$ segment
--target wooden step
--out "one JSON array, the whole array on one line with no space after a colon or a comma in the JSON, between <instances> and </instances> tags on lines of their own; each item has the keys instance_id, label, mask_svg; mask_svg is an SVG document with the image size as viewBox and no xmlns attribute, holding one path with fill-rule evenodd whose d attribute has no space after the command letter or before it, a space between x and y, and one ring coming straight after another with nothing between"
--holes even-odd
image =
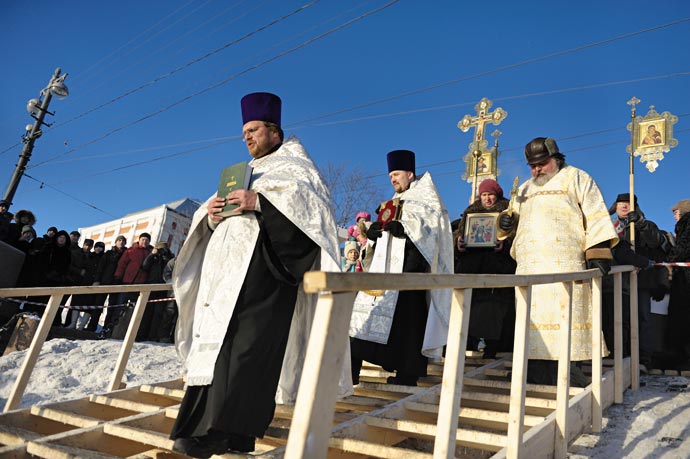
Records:
<instances>
[{"instance_id":1,"label":"wooden step","mask_svg":"<svg viewBox=\"0 0 690 459\"><path fill-rule=\"evenodd\" d=\"M406 420L390 419L370 416L365 419L365 422L368 426L391 430L417 438L423 438L429 440L435 439L436 435L436 425ZM498 434L479 431L475 430L461 428L457 429L456 440L457 445L480 449L486 451L496 452L505 447L507 443L507 436Z\"/></svg>"},{"instance_id":2,"label":"wooden step","mask_svg":"<svg viewBox=\"0 0 690 459\"><path fill-rule=\"evenodd\" d=\"M402 458L409 459L432 459L432 454L396 447L383 445L349 438L331 438L329 441L329 448L336 449L346 452L354 453L376 458L391 459L398 459Z\"/></svg>"},{"instance_id":3,"label":"wooden step","mask_svg":"<svg viewBox=\"0 0 690 459\"><path fill-rule=\"evenodd\" d=\"M162 406L154 404L140 402L124 399L111 395L92 395L89 399L91 402L123 409L130 411L142 413L160 410Z\"/></svg>"},{"instance_id":4,"label":"wooden step","mask_svg":"<svg viewBox=\"0 0 690 459\"><path fill-rule=\"evenodd\" d=\"M472 408L460 407L459 415L461 423L469 424L494 429L498 427L502 430L507 430L508 422L508 413L506 412ZM404 405L407 410L429 414L437 416L439 409L439 405L408 401ZM527 415L523 418L526 429L535 426L544 421L545 417Z\"/></svg>"}]
</instances>

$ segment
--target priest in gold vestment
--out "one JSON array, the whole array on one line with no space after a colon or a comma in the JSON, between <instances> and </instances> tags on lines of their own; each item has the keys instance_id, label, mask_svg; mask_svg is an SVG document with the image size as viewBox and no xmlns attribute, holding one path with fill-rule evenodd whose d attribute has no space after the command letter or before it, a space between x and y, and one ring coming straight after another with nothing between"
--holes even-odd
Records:
<instances>
[{"instance_id":1,"label":"priest in gold vestment","mask_svg":"<svg viewBox=\"0 0 690 459\"><path fill-rule=\"evenodd\" d=\"M533 177L519 187L514 216L504 213L499 218L499 231L505 235L516 231L511 253L517 262L516 274L540 274L578 271L597 267L606 275L610 267L611 249L618 240L601 193L595 182L586 172L566 164L564 156L552 138L537 137L524 147L526 157ZM528 351L529 360L554 361L558 359L560 348L560 309L569 303L564 284L557 283L533 286ZM588 284L575 284L573 288L573 311L571 347L571 361L591 360L592 324L591 291ZM532 382L550 383L550 381L536 381Z\"/></svg>"}]
</instances>

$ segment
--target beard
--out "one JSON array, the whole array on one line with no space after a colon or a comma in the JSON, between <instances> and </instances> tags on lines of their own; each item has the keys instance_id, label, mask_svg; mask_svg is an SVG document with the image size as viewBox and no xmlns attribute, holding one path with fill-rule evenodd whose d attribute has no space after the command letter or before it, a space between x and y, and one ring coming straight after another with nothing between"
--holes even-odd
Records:
<instances>
[{"instance_id":1,"label":"beard","mask_svg":"<svg viewBox=\"0 0 690 459\"><path fill-rule=\"evenodd\" d=\"M558 172L557 170L556 172L550 173L544 173L541 175L533 179L534 183L538 186L543 186L551 180Z\"/></svg>"}]
</instances>

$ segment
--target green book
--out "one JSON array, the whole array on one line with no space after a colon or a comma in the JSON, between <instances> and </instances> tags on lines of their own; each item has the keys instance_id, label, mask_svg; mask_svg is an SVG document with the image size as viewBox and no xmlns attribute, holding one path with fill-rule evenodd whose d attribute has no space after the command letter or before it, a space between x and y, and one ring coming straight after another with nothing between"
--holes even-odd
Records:
<instances>
[{"instance_id":1,"label":"green book","mask_svg":"<svg viewBox=\"0 0 690 459\"><path fill-rule=\"evenodd\" d=\"M248 189L250 183L252 168L247 161L244 161L227 167L222 170L219 184L217 197L225 198L230 192L240 189ZM235 210L238 206L237 204L229 204L227 202L222 211L215 215L225 217L242 214Z\"/></svg>"}]
</instances>

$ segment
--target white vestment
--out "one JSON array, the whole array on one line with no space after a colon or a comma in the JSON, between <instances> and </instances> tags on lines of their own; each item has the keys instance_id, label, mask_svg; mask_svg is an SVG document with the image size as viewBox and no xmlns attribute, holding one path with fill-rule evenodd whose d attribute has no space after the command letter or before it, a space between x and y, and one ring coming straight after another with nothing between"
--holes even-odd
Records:
<instances>
[{"instance_id":1,"label":"white vestment","mask_svg":"<svg viewBox=\"0 0 690 459\"><path fill-rule=\"evenodd\" d=\"M520 214L517 231L511 250L511 255L517 262L516 274L538 274L580 271L586 269L585 251L601 242L610 241L609 247L613 246L618 240L601 193L595 182L586 172L571 166L565 166L543 186L537 185L532 178L524 183L518 191L516 211ZM528 355L530 359L558 360L560 350L560 308L567 307L567 293L562 283L533 286ZM575 361L591 359L592 314L590 288L590 283L576 283L573 287L573 305L571 349L571 359Z\"/></svg>"},{"instance_id":2,"label":"white vestment","mask_svg":"<svg viewBox=\"0 0 690 459\"><path fill-rule=\"evenodd\" d=\"M429 264L431 273L440 274L452 274L454 269L453 263L452 234L447 210L440 197L428 171L417 180L411 182L409 189L401 193L395 193L394 197L403 201L402 212L400 219L406 234ZM369 341L387 344L398 297L398 290L387 290L380 296L372 296L363 292L358 293L355 301L350 328L350 336ZM442 348L446 344L452 291L448 289L431 290L422 354L433 359L439 359L442 355ZM403 268L405 242L404 238L391 237L385 230L378 240L369 272L401 273Z\"/></svg>"},{"instance_id":3,"label":"white vestment","mask_svg":"<svg viewBox=\"0 0 690 459\"><path fill-rule=\"evenodd\" d=\"M222 220L213 232L207 226L207 204L215 195L194 214L189 235L177 258L172 281L179 309L178 325L176 331L176 345L181 358L185 360L188 385L207 385L212 382L215 363L224 340L259 234L259 228L254 212L248 212ZM249 162L253 169L250 188L265 197L277 209L321 248L313 269L325 271L340 271L340 259L336 225L329 193L319 172L301 144L295 137L290 137L275 152ZM316 295L306 295L300 285L276 397L276 403L291 403L295 400L316 302ZM349 345L345 340L343 344L344 362L340 383L339 397L353 394L350 368Z\"/></svg>"}]
</instances>

